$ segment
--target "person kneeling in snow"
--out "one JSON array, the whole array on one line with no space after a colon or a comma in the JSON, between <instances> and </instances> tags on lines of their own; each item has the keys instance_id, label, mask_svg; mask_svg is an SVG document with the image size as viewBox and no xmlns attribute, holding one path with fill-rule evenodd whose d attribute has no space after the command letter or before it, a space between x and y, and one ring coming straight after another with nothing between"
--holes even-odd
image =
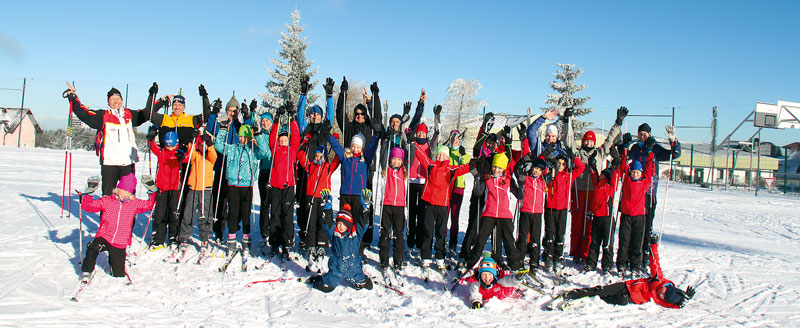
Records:
<instances>
[{"instance_id":1,"label":"person kneeling in snow","mask_svg":"<svg viewBox=\"0 0 800 328\"><path fill-rule=\"evenodd\" d=\"M495 261L489 252L485 252L475 275L466 280L473 283L470 288L471 309L480 309L486 301L494 297L498 299L513 298L521 298L524 294L521 288L523 287L528 277L530 277L528 273L521 273L505 272L499 269Z\"/></svg>"},{"instance_id":2,"label":"person kneeling in snow","mask_svg":"<svg viewBox=\"0 0 800 328\"><path fill-rule=\"evenodd\" d=\"M331 253L328 264L329 270L325 275L310 277L308 282L314 287L324 292L331 292L338 286L346 283L357 289L365 288L369 290L374 286L370 278L365 276L362 270L362 262L359 254L360 238L366 228L363 222L355 222L350 210L349 204L345 204L342 210L337 214L336 223L331 232Z\"/></svg>"},{"instance_id":3,"label":"person kneeling in snow","mask_svg":"<svg viewBox=\"0 0 800 328\"><path fill-rule=\"evenodd\" d=\"M112 277L126 277L125 269L126 249L131 243L133 221L137 214L143 213L151 210L154 206L156 194L156 187L152 177L148 175L142 177L142 182L150 192L148 199L144 200L135 198L136 179L133 173L129 173L121 178L112 195L104 196L95 200L89 193L83 196L81 202L81 207L84 211L93 212L102 212L100 219L100 225L93 241L88 244L86 255L82 265L82 282L87 283L90 278L96 263L96 259L100 252L105 251L109 252L108 259L111 268Z\"/></svg>"},{"instance_id":4,"label":"person kneeling in snow","mask_svg":"<svg viewBox=\"0 0 800 328\"><path fill-rule=\"evenodd\" d=\"M626 281L604 286L598 286L568 291L560 295L566 300L571 300L594 296L598 296L607 303L616 305L639 304L648 303L651 299L657 304L669 308L681 308L695 295L695 289L690 286L684 291L677 288L673 282L664 278L659 262L658 247L658 236L653 234L650 238L650 268L652 277Z\"/></svg>"}]
</instances>

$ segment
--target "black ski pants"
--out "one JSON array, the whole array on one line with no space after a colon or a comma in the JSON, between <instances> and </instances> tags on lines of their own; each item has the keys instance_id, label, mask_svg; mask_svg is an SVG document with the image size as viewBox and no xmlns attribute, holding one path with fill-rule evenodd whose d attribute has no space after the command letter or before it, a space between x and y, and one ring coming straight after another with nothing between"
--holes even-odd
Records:
<instances>
[{"instance_id":1,"label":"black ski pants","mask_svg":"<svg viewBox=\"0 0 800 328\"><path fill-rule=\"evenodd\" d=\"M227 180L225 176L226 172L226 166L223 161L221 169L215 172L214 180L212 188L212 196L213 200L212 205L212 212L214 213L213 230L216 236L220 241L225 239L223 235L227 224L227 211L228 205L227 192L228 188L227 184Z\"/></svg>"},{"instance_id":2,"label":"black ski pants","mask_svg":"<svg viewBox=\"0 0 800 328\"><path fill-rule=\"evenodd\" d=\"M642 245L644 238L645 221L646 221L645 215L633 216L622 214L620 220L619 235L618 252L616 264L617 264L617 269L621 272L625 270L629 263L631 270L642 269Z\"/></svg>"},{"instance_id":3,"label":"black ski pants","mask_svg":"<svg viewBox=\"0 0 800 328\"><path fill-rule=\"evenodd\" d=\"M135 169L133 164L122 166L102 165L101 170L102 192L103 196L111 195L116 187L121 177L131 173L135 173Z\"/></svg>"},{"instance_id":4,"label":"black ski pants","mask_svg":"<svg viewBox=\"0 0 800 328\"><path fill-rule=\"evenodd\" d=\"M151 242L157 245L162 244L166 241L166 237L169 236L169 240L177 242L177 238L179 233L179 219L176 214L176 210L180 194L180 190L164 190L159 192L156 198L156 203L153 215L153 232Z\"/></svg>"},{"instance_id":5,"label":"black ski pants","mask_svg":"<svg viewBox=\"0 0 800 328\"><path fill-rule=\"evenodd\" d=\"M380 262L383 267L389 267L390 244L394 238L393 258L395 267L401 266L404 260L405 240L405 220L404 207L398 206L392 206L384 205L382 211L380 228L379 243L380 250L379 251Z\"/></svg>"},{"instance_id":6,"label":"black ski pants","mask_svg":"<svg viewBox=\"0 0 800 328\"><path fill-rule=\"evenodd\" d=\"M519 219L518 230L517 248L520 253L520 260L523 260L526 253L530 256L530 266L538 266L540 250L542 229L542 219L543 213L531 213L521 212Z\"/></svg>"},{"instance_id":7,"label":"black ski pants","mask_svg":"<svg viewBox=\"0 0 800 328\"><path fill-rule=\"evenodd\" d=\"M485 203L485 198L480 195L473 195L470 197L469 212L468 225L461 247L459 255L460 258L465 259L469 256L476 242L477 237L480 224L480 212Z\"/></svg>"},{"instance_id":8,"label":"black ski pants","mask_svg":"<svg viewBox=\"0 0 800 328\"><path fill-rule=\"evenodd\" d=\"M327 232L332 221L333 210L325 210L322 205L322 199L318 197L306 196L309 201L300 206L310 204L310 217L306 220L301 220L304 222L300 228L301 230L305 230L305 234L300 235L306 247L320 247L327 248L329 243ZM301 225L301 221L298 216L298 225Z\"/></svg>"},{"instance_id":9,"label":"black ski pants","mask_svg":"<svg viewBox=\"0 0 800 328\"><path fill-rule=\"evenodd\" d=\"M251 226L250 217L253 193L251 187L244 187L232 186L228 185L228 190L229 210L227 219L228 227L228 234L236 234L241 222L243 235L249 235L251 230Z\"/></svg>"},{"instance_id":10,"label":"black ski pants","mask_svg":"<svg viewBox=\"0 0 800 328\"><path fill-rule=\"evenodd\" d=\"M290 249L294 244L294 224L293 215L295 190L293 186L281 189L275 187L271 188L271 196L270 231L270 244L273 250L277 250L280 245Z\"/></svg>"},{"instance_id":11,"label":"black ski pants","mask_svg":"<svg viewBox=\"0 0 800 328\"><path fill-rule=\"evenodd\" d=\"M421 198L424 187L424 184L409 183L409 204L408 235L407 244L409 248L413 248L422 249L424 223L425 207L428 203Z\"/></svg>"},{"instance_id":12,"label":"black ski pants","mask_svg":"<svg viewBox=\"0 0 800 328\"><path fill-rule=\"evenodd\" d=\"M620 282L609 285L571 290L564 295L564 299L577 299L585 297L598 296L607 303L617 305L625 305L633 303L626 285L625 282Z\"/></svg>"},{"instance_id":13,"label":"black ski pants","mask_svg":"<svg viewBox=\"0 0 800 328\"><path fill-rule=\"evenodd\" d=\"M513 220L505 218L482 217L480 230L477 237L477 241L467 261L470 268L480 259L484 246L495 228L497 228L499 236L502 240L511 270L517 271L521 265L519 253L515 245ZM498 253L493 255L499 256Z\"/></svg>"},{"instance_id":14,"label":"black ski pants","mask_svg":"<svg viewBox=\"0 0 800 328\"><path fill-rule=\"evenodd\" d=\"M563 255L565 234L567 217L567 210L563 209L559 210L546 208L544 216L545 220L545 233L543 245L544 247L544 252L542 255L544 262L551 258L554 262L558 262L563 259Z\"/></svg>"},{"instance_id":15,"label":"black ski pants","mask_svg":"<svg viewBox=\"0 0 800 328\"><path fill-rule=\"evenodd\" d=\"M425 207L425 216L423 222L421 257L423 259L431 259L433 254L432 253L433 239L436 238L435 245L435 259L445 259L445 245L447 222L448 208L445 206L430 205L430 204Z\"/></svg>"},{"instance_id":16,"label":"black ski pants","mask_svg":"<svg viewBox=\"0 0 800 328\"><path fill-rule=\"evenodd\" d=\"M82 272L93 272L95 267L97 257L100 252L107 251L108 253L108 259L111 269L112 276L117 277L125 277L125 266L126 252L125 248L117 248L113 246L102 237L98 237L88 244L86 252L86 256L81 267Z\"/></svg>"},{"instance_id":17,"label":"black ski pants","mask_svg":"<svg viewBox=\"0 0 800 328\"><path fill-rule=\"evenodd\" d=\"M259 175L258 180L258 184L260 200L259 227L262 240L267 240L270 235L270 220L269 211L271 203L271 192L268 187L268 180L270 176L270 169L261 169Z\"/></svg>"},{"instance_id":18,"label":"black ski pants","mask_svg":"<svg viewBox=\"0 0 800 328\"><path fill-rule=\"evenodd\" d=\"M646 210L645 219L644 236L646 237L651 235L653 231L653 224L654 220L657 201L656 197L651 194L645 194L645 206ZM642 248L642 258L647 260L650 252L649 243L643 243Z\"/></svg>"},{"instance_id":19,"label":"black ski pants","mask_svg":"<svg viewBox=\"0 0 800 328\"><path fill-rule=\"evenodd\" d=\"M602 217L595 217L592 221L592 237L587 259L585 264L594 270L597 266L597 264L600 250L602 249L603 254L601 266L604 271L610 270L613 264L613 245L609 245L609 235L611 232L611 216L604 216Z\"/></svg>"}]
</instances>

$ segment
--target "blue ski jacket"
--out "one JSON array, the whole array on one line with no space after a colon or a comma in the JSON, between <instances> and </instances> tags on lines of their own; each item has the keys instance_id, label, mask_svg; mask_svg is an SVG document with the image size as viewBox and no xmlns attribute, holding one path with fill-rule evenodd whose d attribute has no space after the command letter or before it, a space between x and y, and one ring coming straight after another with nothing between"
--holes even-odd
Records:
<instances>
[{"instance_id":1,"label":"blue ski jacket","mask_svg":"<svg viewBox=\"0 0 800 328\"><path fill-rule=\"evenodd\" d=\"M359 250L361 240L361 236L364 232L365 228L362 224L357 224L357 228L355 233L344 236L335 231L336 224L331 226L328 232L331 243L331 253L328 264L329 271L322 276L322 282L326 285L333 287L339 286L345 284L351 285L364 282L366 278L362 270L362 262Z\"/></svg>"},{"instance_id":2,"label":"blue ski jacket","mask_svg":"<svg viewBox=\"0 0 800 328\"><path fill-rule=\"evenodd\" d=\"M376 154L380 138L377 136L373 136L368 146L361 156L353 156L346 158L344 149L339 143L337 139L330 135L328 140L333 150L341 163L341 183L340 194L349 195L362 195L362 189L367 188L369 176L369 166Z\"/></svg>"}]
</instances>

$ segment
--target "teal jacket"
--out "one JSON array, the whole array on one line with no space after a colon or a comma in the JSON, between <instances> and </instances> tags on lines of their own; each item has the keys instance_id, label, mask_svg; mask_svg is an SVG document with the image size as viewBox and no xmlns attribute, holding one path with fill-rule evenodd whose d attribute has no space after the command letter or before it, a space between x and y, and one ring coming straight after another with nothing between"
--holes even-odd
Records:
<instances>
[{"instance_id":1,"label":"teal jacket","mask_svg":"<svg viewBox=\"0 0 800 328\"><path fill-rule=\"evenodd\" d=\"M229 186L246 187L252 187L258 176L260 160L269 157L268 134L259 134L255 139L257 146L253 142L243 145L238 143L234 144L224 142L214 145L217 147L217 151L225 155L227 170L226 178ZM220 128L217 132L216 140L224 140L228 130Z\"/></svg>"}]
</instances>

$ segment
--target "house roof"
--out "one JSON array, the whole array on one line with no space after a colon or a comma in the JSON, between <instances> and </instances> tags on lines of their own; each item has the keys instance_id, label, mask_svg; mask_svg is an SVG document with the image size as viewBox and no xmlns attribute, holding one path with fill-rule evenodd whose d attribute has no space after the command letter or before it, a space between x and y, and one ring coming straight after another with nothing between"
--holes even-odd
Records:
<instances>
[{"instance_id":1,"label":"house roof","mask_svg":"<svg viewBox=\"0 0 800 328\"><path fill-rule=\"evenodd\" d=\"M4 127L6 133L12 133L16 130L18 126L22 121L23 117L23 113L30 119L37 133L43 132L43 130L38 123L33 114L31 110L23 107L24 111L19 108L14 108L0 107L0 121L6 121L7 123Z\"/></svg>"}]
</instances>

